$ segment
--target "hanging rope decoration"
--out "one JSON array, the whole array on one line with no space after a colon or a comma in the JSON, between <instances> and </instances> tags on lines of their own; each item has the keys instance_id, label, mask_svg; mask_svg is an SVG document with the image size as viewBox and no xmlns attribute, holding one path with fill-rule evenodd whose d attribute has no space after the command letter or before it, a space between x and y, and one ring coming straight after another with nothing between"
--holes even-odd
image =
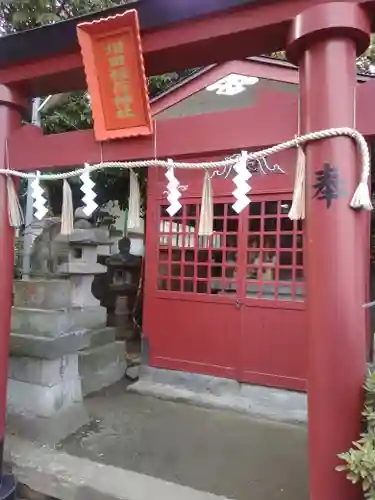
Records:
<instances>
[{"instance_id":1,"label":"hanging rope decoration","mask_svg":"<svg viewBox=\"0 0 375 500\"><path fill-rule=\"evenodd\" d=\"M251 178L252 175L247 168L247 163L248 155L246 151L242 151L241 156L239 160L233 167L237 174L233 180L237 187L232 193L237 201L231 206L236 213L240 213L245 207L249 205L250 199L247 195L251 189L251 188L247 181Z\"/></svg>"},{"instance_id":2,"label":"hanging rope decoration","mask_svg":"<svg viewBox=\"0 0 375 500\"><path fill-rule=\"evenodd\" d=\"M95 183L91 180L90 175L90 166L86 163L84 172L80 175L80 179L82 183L81 190L84 194L82 201L84 203L83 210L84 214L89 217L96 209L98 206L96 202L95 203L96 194L93 188L95 187Z\"/></svg>"},{"instance_id":3,"label":"hanging rope decoration","mask_svg":"<svg viewBox=\"0 0 375 500\"><path fill-rule=\"evenodd\" d=\"M94 183L90 178L91 173L102 169L111 168L129 169L130 177L129 210L132 228L139 224L140 212L140 195L138 179L133 168L161 167L166 169L167 186L169 206L167 210L171 217L181 209L179 183L175 175L175 169L205 169L202 192L202 201L199 225L199 234L206 236L213 234L213 196L211 180L207 170L233 167L237 174L234 180L237 188L232 192L236 200L232 207L238 214L251 202L247 195L251 189L248 183L251 175L246 166L248 161L256 161L282 151L292 148L298 147L295 185L292 206L288 216L292 219L303 219L305 215L305 192L306 160L302 146L311 141L343 136L352 138L356 143L362 166L360 181L350 202L350 206L355 209L373 210L368 183L370 175L370 152L366 141L359 131L345 127L323 130L296 137L292 140L271 147L264 150L250 153L243 151L239 157L218 161L193 163L168 161L158 159L126 162L104 162L94 165L85 164L84 168L64 173L51 174L29 173L8 169L0 169L0 174L7 175L9 220L12 227L19 227L22 223L18 197L10 176L34 180L32 184L35 213L35 217L40 220L47 214L46 201L40 181L65 180L79 175L83 184L81 188L85 195L82 200L84 204L83 211L90 216L98 206L95 200ZM63 193L62 231L68 235L73 229L73 206L69 182L64 182Z\"/></svg>"},{"instance_id":4,"label":"hanging rope decoration","mask_svg":"<svg viewBox=\"0 0 375 500\"><path fill-rule=\"evenodd\" d=\"M35 178L31 185L32 191L31 196L34 201L33 206L35 210L34 215L38 220L42 220L48 212L46 205L48 200L44 196L44 190L41 186L40 183L41 174L37 170Z\"/></svg>"},{"instance_id":5,"label":"hanging rope decoration","mask_svg":"<svg viewBox=\"0 0 375 500\"><path fill-rule=\"evenodd\" d=\"M178 199L182 196L179 190L180 183L175 176L173 166L174 164L172 159L168 159L167 163L168 167L165 175L168 181L167 188L168 193L167 198L170 204L167 211L170 216L174 216L181 208L182 206Z\"/></svg>"}]
</instances>

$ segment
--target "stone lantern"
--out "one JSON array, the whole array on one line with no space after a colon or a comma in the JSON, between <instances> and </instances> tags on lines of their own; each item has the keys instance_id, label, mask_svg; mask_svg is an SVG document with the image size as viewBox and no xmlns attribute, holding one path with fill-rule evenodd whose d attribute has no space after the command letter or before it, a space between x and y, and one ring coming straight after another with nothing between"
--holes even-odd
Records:
<instances>
[{"instance_id":1,"label":"stone lantern","mask_svg":"<svg viewBox=\"0 0 375 500\"><path fill-rule=\"evenodd\" d=\"M125 237L119 241L119 253L111 256L107 260L109 288L114 298L115 308L113 317L111 318L111 322L116 328L116 338L127 339L133 335L133 327L130 321L130 312L134 306L138 291L141 267L142 263L142 257L130 254L130 242L129 238Z\"/></svg>"}]
</instances>

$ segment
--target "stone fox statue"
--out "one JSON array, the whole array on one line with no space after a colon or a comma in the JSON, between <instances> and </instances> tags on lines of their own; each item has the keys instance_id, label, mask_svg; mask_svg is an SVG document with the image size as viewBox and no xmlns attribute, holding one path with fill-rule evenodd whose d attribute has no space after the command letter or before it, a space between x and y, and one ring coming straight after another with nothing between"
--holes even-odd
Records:
<instances>
[{"instance_id":1,"label":"stone fox statue","mask_svg":"<svg viewBox=\"0 0 375 500\"><path fill-rule=\"evenodd\" d=\"M57 266L67 261L67 259L69 248L67 244L60 240L61 241L55 239L60 235L61 225L60 218L50 218L45 220L44 228L39 236L35 239L31 254L31 272L32 276L47 276L56 274Z\"/></svg>"}]
</instances>

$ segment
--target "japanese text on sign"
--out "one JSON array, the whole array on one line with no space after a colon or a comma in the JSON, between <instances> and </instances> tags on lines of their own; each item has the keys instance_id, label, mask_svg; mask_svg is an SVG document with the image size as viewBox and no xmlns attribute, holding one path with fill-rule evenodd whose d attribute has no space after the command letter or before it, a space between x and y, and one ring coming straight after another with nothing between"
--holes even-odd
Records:
<instances>
[{"instance_id":1,"label":"japanese text on sign","mask_svg":"<svg viewBox=\"0 0 375 500\"><path fill-rule=\"evenodd\" d=\"M129 70L126 64L126 56L124 44L123 40L117 40L106 45L105 49L107 58L109 65L109 74L113 87L113 97L116 110L116 116L121 119L128 118L132 118L135 116L132 105L133 103L133 96L131 95L130 84L130 77Z\"/></svg>"}]
</instances>

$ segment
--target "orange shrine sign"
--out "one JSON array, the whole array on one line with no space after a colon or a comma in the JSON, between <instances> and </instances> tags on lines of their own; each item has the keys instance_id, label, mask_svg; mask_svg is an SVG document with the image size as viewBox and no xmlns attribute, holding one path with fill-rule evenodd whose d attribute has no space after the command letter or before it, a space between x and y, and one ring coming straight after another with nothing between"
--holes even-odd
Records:
<instances>
[{"instance_id":1,"label":"orange shrine sign","mask_svg":"<svg viewBox=\"0 0 375 500\"><path fill-rule=\"evenodd\" d=\"M77 34L82 54L88 89L91 98L95 138L99 141L142 135L150 135L152 131L152 125L141 43L137 10L130 10L125 13L89 22L83 22L77 25Z\"/></svg>"}]
</instances>

